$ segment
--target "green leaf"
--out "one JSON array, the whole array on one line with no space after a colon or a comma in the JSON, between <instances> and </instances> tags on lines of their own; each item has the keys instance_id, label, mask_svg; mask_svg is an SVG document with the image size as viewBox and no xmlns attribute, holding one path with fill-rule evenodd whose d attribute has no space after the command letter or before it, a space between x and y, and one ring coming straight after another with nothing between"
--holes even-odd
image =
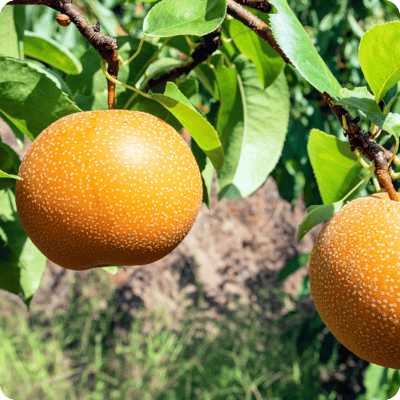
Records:
<instances>
[{"instance_id":1,"label":"green leaf","mask_svg":"<svg viewBox=\"0 0 400 400\"><path fill-rule=\"evenodd\" d=\"M324 204L331 204L341 199L345 195L364 177L369 173L364 169L358 161L357 157L351 150L348 142L343 142L334 137L316 129L313 129L310 135L307 148L311 164L317 181L320 194Z\"/></svg>"},{"instance_id":2,"label":"green leaf","mask_svg":"<svg viewBox=\"0 0 400 400\"><path fill-rule=\"evenodd\" d=\"M241 52L249 58L255 65L257 69L258 76L264 88L267 88L279 75L283 69L285 64L282 59L271 46L257 35L257 34L237 20L230 21L229 30L235 44Z\"/></svg>"},{"instance_id":3,"label":"green leaf","mask_svg":"<svg viewBox=\"0 0 400 400\"><path fill-rule=\"evenodd\" d=\"M353 90L349 90L344 88L340 91L341 98L337 102L337 104L356 108L362 111L369 120L373 122L378 126L392 135L399 137L400 135L400 115L398 114L390 113L384 114L374 100L372 95L368 91L366 87L359 87Z\"/></svg>"},{"instance_id":4,"label":"green leaf","mask_svg":"<svg viewBox=\"0 0 400 400\"><path fill-rule=\"evenodd\" d=\"M192 50L190 43L194 43L198 37L194 36L184 35L186 36L176 36L163 39L159 39L161 40L159 42L166 46L174 48L178 50L182 53L187 56L189 56Z\"/></svg>"},{"instance_id":5,"label":"green leaf","mask_svg":"<svg viewBox=\"0 0 400 400\"><path fill-rule=\"evenodd\" d=\"M0 265L0 288L8 289L11 285L14 289L20 287L21 291L17 291L25 303L29 304L32 297L39 287L46 263L46 258L36 247L27 236L18 218L15 202L15 195L10 189L0 191L0 237L4 243L3 250L7 255L6 263L1 258ZM13 278L13 282L6 281Z\"/></svg>"},{"instance_id":6,"label":"green leaf","mask_svg":"<svg viewBox=\"0 0 400 400\"><path fill-rule=\"evenodd\" d=\"M39 60L60 70L68 74L79 74L82 70L82 66L79 60L64 46L51 39L42 36L31 32L25 32L24 42L25 54L35 59Z\"/></svg>"},{"instance_id":7,"label":"green leaf","mask_svg":"<svg viewBox=\"0 0 400 400\"><path fill-rule=\"evenodd\" d=\"M297 256L288 262L280 271L276 280L278 282L280 282L284 280L299 269L300 268L308 263L310 259L311 253L304 253Z\"/></svg>"},{"instance_id":8,"label":"green leaf","mask_svg":"<svg viewBox=\"0 0 400 400\"><path fill-rule=\"evenodd\" d=\"M20 268L18 265L18 258L5 243L0 233L0 288L20 296L23 298L24 297L22 289L20 285Z\"/></svg>"},{"instance_id":9,"label":"green leaf","mask_svg":"<svg viewBox=\"0 0 400 400\"><path fill-rule=\"evenodd\" d=\"M63 91L66 95L70 97L72 96L72 92L71 91L61 76L61 75L51 69L47 68L42 62L35 60L27 60L27 63L30 67L43 73L56 84L57 87Z\"/></svg>"},{"instance_id":10,"label":"green leaf","mask_svg":"<svg viewBox=\"0 0 400 400\"><path fill-rule=\"evenodd\" d=\"M396 369L396 370L391 369L392 375L388 383L389 388L388 386L387 394L388 392L387 398L390 399L394 397L399 392L400 384L400 371Z\"/></svg>"},{"instance_id":11,"label":"green leaf","mask_svg":"<svg viewBox=\"0 0 400 400\"><path fill-rule=\"evenodd\" d=\"M115 13L108 7L104 5L99 1L95 0L91 0L90 5L91 11L93 11L97 18L100 22L102 28L106 30L106 33L110 36L115 37L118 35L117 30L119 23Z\"/></svg>"},{"instance_id":12,"label":"green leaf","mask_svg":"<svg viewBox=\"0 0 400 400\"><path fill-rule=\"evenodd\" d=\"M110 274L113 275L117 274L117 273L121 267L122 266L109 266L107 267L102 267L101 269Z\"/></svg>"},{"instance_id":13,"label":"green leaf","mask_svg":"<svg viewBox=\"0 0 400 400\"><path fill-rule=\"evenodd\" d=\"M20 163L19 157L11 147L4 143L3 144L0 138L0 190L5 188L14 186L15 182L14 179L21 179L17 175Z\"/></svg>"},{"instance_id":14,"label":"green leaf","mask_svg":"<svg viewBox=\"0 0 400 400\"><path fill-rule=\"evenodd\" d=\"M202 36L216 30L225 18L226 8L226 0L202 0L198 1L188 0L163 0L152 8L144 20L143 25L144 34L148 36L161 37L165 37L181 35L193 35Z\"/></svg>"},{"instance_id":15,"label":"green leaf","mask_svg":"<svg viewBox=\"0 0 400 400\"><path fill-rule=\"evenodd\" d=\"M386 400L388 395L382 390L382 379L385 372L385 367L379 366L375 364L370 363L366 369L364 383L365 381L366 392L365 394L367 399Z\"/></svg>"},{"instance_id":16,"label":"green leaf","mask_svg":"<svg viewBox=\"0 0 400 400\"><path fill-rule=\"evenodd\" d=\"M84 110L98 110L106 108L108 99L107 85L107 81L100 67L101 55L91 46L83 55L80 60L84 69L79 75L69 76L66 81L73 94L74 101ZM118 80L124 83L134 86L152 61L157 51L157 47L147 42L144 42L141 51L128 66L124 66L119 69ZM118 54L125 60L134 54L138 48L140 40L127 36L117 37ZM125 109L130 109L133 105L134 92L119 85L116 85L116 108Z\"/></svg>"},{"instance_id":17,"label":"green leaf","mask_svg":"<svg viewBox=\"0 0 400 400\"><path fill-rule=\"evenodd\" d=\"M158 101L142 96L140 96L135 103L133 107L129 108L132 110L146 112L155 116L156 116L166 122L173 127L176 131L180 131L182 125L175 117L170 111L163 106Z\"/></svg>"},{"instance_id":18,"label":"green leaf","mask_svg":"<svg viewBox=\"0 0 400 400\"><path fill-rule=\"evenodd\" d=\"M309 279L309 275L305 275L299 287L298 292L298 300L301 301L305 299L306 297L310 296L311 292L310 284Z\"/></svg>"},{"instance_id":19,"label":"green leaf","mask_svg":"<svg viewBox=\"0 0 400 400\"><path fill-rule=\"evenodd\" d=\"M319 205L311 206L307 209L308 213L299 226L297 237L298 242L314 227L318 225L323 222L325 222L337 212L343 205L343 201L339 201L333 204L325 205Z\"/></svg>"},{"instance_id":20,"label":"green leaf","mask_svg":"<svg viewBox=\"0 0 400 400\"><path fill-rule=\"evenodd\" d=\"M303 77L311 83L321 93L325 91L333 97L338 96L341 86L318 53L309 37L307 33L285 0L270 0L270 2L278 11L270 14L270 23L274 36L280 47Z\"/></svg>"},{"instance_id":21,"label":"green leaf","mask_svg":"<svg viewBox=\"0 0 400 400\"><path fill-rule=\"evenodd\" d=\"M221 26L221 34L222 44L219 48L219 51L223 52L228 58L228 59L232 59L236 54L237 56L237 48L231 39L231 35L229 33L229 25L234 20L229 18L225 18Z\"/></svg>"},{"instance_id":22,"label":"green leaf","mask_svg":"<svg viewBox=\"0 0 400 400\"><path fill-rule=\"evenodd\" d=\"M396 83L385 95L382 100L385 104L385 106L383 112L385 114L387 114L390 110L392 106L400 94L400 84Z\"/></svg>"},{"instance_id":23,"label":"green leaf","mask_svg":"<svg viewBox=\"0 0 400 400\"><path fill-rule=\"evenodd\" d=\"M0 11L0 54L6 56L22 59L24 58L24 44L23 40L24 36L25 14L24 6L15 6L7 5Z\"/></svg>"},{"instance_id":24,"label":"green leaf","mask_svg":"<svg viewBox=\"0 0 400 400\"><path fill-rule=\"evenodd\" d=\"M26 135L32 142L35 138L28 129L26 125L26 121L17 119L12 117L4 111L5 110L0 109L0 115L3 120L7 123L13 132L20 147L21 148L23 147L24 141L24 135Z\"/></svg>"},{"instance_id":25,"label":"green leaf","mask_svg":"<svg viewBox=\"0 0 400 400\"><path fill-rule=\"evenodd\" d=\"M0 178L13 178L11 179L16 179L20 180L22 178L20 178L16 175L9 174L1 170L0 171ZM2 181L1 179L0 180L0 189L2 189L3 188Z\"/></svg>"},{"instance_id":26,"label":"green leaf","mask_svg":"<svg viewBox=\"0 0 400 400\"><path fill-rule=\"evenodd\" d=\"M225 67L222 62L222 55L215 68L221 97L221 104L218 119L218 130L225 154L225 163L218 176L217 184L219 197L236 198L247 197L262 185L277 163L282 151L288 127L289 113L289 93L285 77L283 73L265 90L261 84L254 64L243 55L239 55L234 61L236 69Z\"/></svg>"},{"instance_id":27,"label":"green leaf","mask_svg":"<svg viewBox=\"0 0 400 400\"><path fill-rule=\"evenodd\" d=\"M375 97L368 91L367 87L363 86L364 87L356 87L353 91L343 87L340 91L340 97L337 102L339 104L356 108L362 111L366 114L380 113L380 109L378 105L375 101Z\"/></svg>"},{"instance_id":28,"label":"green leaf","mask_svg":"<svg viewBox=\"0 0 400 400\"><path fill-rule=\"evenodd\" d=\"M4 112L17 121L28 130L33 137L35 137L53 122L66 115L81 111L57 86L46 74L30 66L26 63L18 60L0 56L0 111Z\"/></svg>"},{"instance_id":29,"label":"green leaf","mask_svg":"<svg viewBox=\"0 0 400 400\"><path fill-rule=\"evenodd\" d=\"M178 60L171 57L164 57L162 58L157 60L150 64L150 65L146 72L146 75L152 79L154 79L162 74L167 72L171 70L177 66L182 64L182 62Z\"/></svg>"},{"instance_id":30,"label":"green leaf","mask_svg":"<svg viewBox=\"0 0 400 400\"><path fill-rule=\"evenodd\" d=\"M200 65L196 67L195 71L199 80L210 93L216 100L219 100L219 94L217 86L216 77L214 72L212 68L208 65L204 63L201 63ZM220 54L217 49L216 55ZM212 56L213 59L216 56Z\"/></svg>"},{"instance_id":31,"label":"green leaf","mask_svg":"<svg viewBox=\"0 0 400 400\"><path fill-rule=\"evenodd\" d=\"M359 59L362 71L371 89L375 96L377 104L379 103L388 90L395 84L400 81L400 20L374 26L363 35L359 47Z\"/></svg>"},{"instance_id":32,"label":"green leaf","mask_svg":"<svg viewBox=\"0 0 400 400\"><path fill-rule=\"evenodd\" d=\"M215 130L208 121L201 116L187 98L182 94L174 83L168 81L164 95L156 93L151 95L152 99L156 100L172 113L182 124L189 132L198 145L204 152L213 164L215 169L219 171L224 161L223 150L217 134Z\"/></svg>"},{"instance_id":33,"label":"green leaf","mask_svg":"<svg viewBox=\"0 0 400 400\"><path fill-rule=\"evenodd\" d=\"M215 169L214 168L209 158L207 158L204 152L200 148L195 141L191 141L191 149L198 165L202 176L203 190L203 201L209 209L210 205L210 201L211 187Z\"/></svg>"}]
</instances>

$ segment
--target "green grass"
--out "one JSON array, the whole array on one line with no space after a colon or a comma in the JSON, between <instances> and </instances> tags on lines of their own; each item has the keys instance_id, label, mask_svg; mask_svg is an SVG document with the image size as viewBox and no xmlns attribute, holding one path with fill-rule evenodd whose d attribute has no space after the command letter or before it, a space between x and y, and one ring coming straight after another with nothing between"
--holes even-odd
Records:
<instances>
[{"instance_id":1,"label":"green grass","mask_svg":"<svg viewBox=\"0 0 400 400\"><path fill-rule=\"evenodd\" d=\"M183 319L172 316L164 306L153 312L140 309L133 316L113 300L113 290L103 271L91 273L89 281L80 282L78 273L70 294L68 309L50 313L38 309L27 311L13 303L3 301L3 311L0 317L0 388L12 400L65 400L136 399L147 400L215 399L296 400L327 399L319 390L321 368L318 348L312 345L301 358L297 356L295 340L282 341L282 324L257 306L247 306L232 300L234 310L216 319L204 316L204 298L197 307L192 306L185 310ZM301 318L293 318L290 322L292 331L302 322ZM275 288L274 297L279 296L284 300L284 292Z\"/></svg>"}]
</instances>

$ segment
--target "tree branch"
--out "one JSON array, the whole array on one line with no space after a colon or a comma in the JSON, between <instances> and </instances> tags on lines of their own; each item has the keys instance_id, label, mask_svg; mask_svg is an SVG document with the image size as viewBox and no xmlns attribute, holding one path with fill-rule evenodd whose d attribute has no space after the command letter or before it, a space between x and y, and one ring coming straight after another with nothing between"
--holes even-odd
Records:
<instances>
[{"instance_id":1,"label":"tree branch","mask_svg":"<svg viewBox=\"0 0 400 400\"><path fill-rule=\"evenodd\" d=\"M375 162L376 174L380 184L388 193L390 198L395 201L399 200L390 177L391 167L388 163L393 154L381 146L366 133L358 127L359 118L354 118L341 106L334 104L333 100L329 94L324 91L323 96L335 114L349 139L352 152L356 149L368 159ZM108 63L108 71L113 78L117 79L119 67L116 39L108 37L100 32L99 24L91 25L87 22L79 8L69 0L14 0L6 4L13 5L26 5L30 4L45 5L62 13L56 19L63 26L67 26L70 20L75 24L80 32ZM242 5L249 6L267 12L271 12L271 6L267 0L227 0L227 13L251 29L271 46L282 58L287 63L293 65L276 41L269 26L246 9ZM220 28L215 31L203 37L202 42L195 50L191 56L192 60L186 64L178 67L157 79L149 80L146 90L156 89L166 82L174 79L183 74L187 74L198 65L207 59L221 44ZM108 105L109 109L115 108L115 84L108 80Z\"/></svg>"},{"instance_id":2,"label":"tree branch","mask_svg":"<svg viewBox=\"0 0 400 400\"><path fill-rule=\"evenodd\" d=\"M236 2L237 3L243 6L247 6L261 11L267 13L271 12L272 8L272 7L268 0L235 0Z\"/></svg>"},{"instance_id":3,"label":"tree branch","mask_svg":"<svg viewBox=\"0 0 400 400\"><path fill-rule=\"evenodd\" d=\"M76 25L79 31L93 47L97 50L101 57L107 61L108 65L108 73L117 80L119 68L119 64L116 39L107 36L100 32L99 22L95 25L90 25L85 18L81 10L70 0L14 0L6 4L11 5L24 5L33 4L46 6L60 12L63 16L58 16L57 20L63 20L68 21L68 19ZM115 108L115 83L108 80L108 108L111 109Z\"/></svg>"},{"instance_id":4,"label":"tree branch","mask_svg":"<svg viewBox=\"0 0 400 400\"><path fill-rule=\"evenodd\" d=\"M351 115L341 106L334 104L333 100L329 94L325 92L323 94L325 100L334 112L349 139L352 152L357 149L368 159L375 162L376 175L380 184L388 193L391 200L400 201L394 188L390 176L391 168L388 163L393 154L378 144L366 133L361 131L358 125L359 118L353 119ZM274 37L270 28L261 20L237 3L245 3L247 0L227 0L227 12L232 16L254 31L259 36L267 42L282 58L287 63L293 65L289 59L279 46ZM345 118L347 127L343 125L343 117Z\"/></svg>"},{"instance_id":5,"label":"tree branch","mask_svg":"<svg viewBox=\"0 0 400 400\"><path fill-rule=\"evenodd\" d=\"M293 65L289 59L280 47L273 36L271 28L264 22L260 19L255 16L249 11L244 8L233 0L227 0L227 13L244 24L246 26L253 30L256 34L266 41L282 58L286 63Z\"/></svg>"},{"instance_id":6,"label":"tree branch","mask_svg":"<svg viewBox=\"0 0 400 400\"><path fill-rule=\"evenodd\" d=\"M393 186L391 178L390 179L391 167L388 162L393 155L393 153L386 149L371 138L370 134L361 130L358 124L360 117L353 118L349 112L345 110L342 106L334 104L332 97L326 92L323 93L324 98L335 114L345 131L345 134L348 138L352 152L356 149L370 161L374 161L376 170L375 173L380 184L387 192L391 200L395 201L399 201L398 195ZM342 123L345 118L346 124Z\"/></svg>"},{"instance_id":7,"label":"tree branch","mask_svg":"<svg viewBox=\"0 0 400 400\"><path fill-rule=\"evenodd\" d=\"M177 78L183 74L187 74L205 60L218 49L222 42L221 39L221 26L218 29L204 36L200 45L195 49L191 55L192 60L185 64L180 65L156 79L150 79L145 89L146 91L153 90L158 88L167 82Z\"/></svg>"}]
</instances>

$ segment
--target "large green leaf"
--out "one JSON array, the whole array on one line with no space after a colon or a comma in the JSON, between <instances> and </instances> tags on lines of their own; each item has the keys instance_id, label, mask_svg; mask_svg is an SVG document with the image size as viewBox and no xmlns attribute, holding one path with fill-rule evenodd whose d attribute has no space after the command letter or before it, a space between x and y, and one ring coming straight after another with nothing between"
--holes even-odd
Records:
<instances>
[{"instance_id":1,"label":"large green leaf","mask_svg":"<svg viewBox=\"0 0 400 400\"><path fill-rule=\"evenodd\" d=\"M97 110L106 108L108 100L107 81L100 67L101 57L95 49L91 46L83 55L80 60L84 69L79 75L69 76L66 81L73 94L74 101L84 110ZM154 58L157 48L148 42L144 42L141 51L128 66L122 66L119 71L118 77L119 81L133 86L143 74ZM125 60L134 54L138 48L140 40L127 36L117 37L118 54ZM119 85L116 85L116 108L127 109L133 105L131 99L135 96L134 92Z\"/></svg>"},{"instance_id":2,"label":"large green leaf","mask_svg":"<svg viewBox=\"0 0 400 400\"><path fill-rule=\"evenodd\" d=\"M144 34L148 36L163 37L182 35L193 35L202 36L215 30L222 22L225 17L226 9L226 0L202 0L198 1L188 0L163 0L152 8L144 20L143 27Z\"/></svg>"},{"instance_id":3,"label":"large green leaf","mask_svg":"<svg viewBox=\"0 0 400 400\"><path fill-rule=\"evenodd\" d=\"M215 68L220 90L221 104L218 119L218 130L225 154L225 163L218 176L218 197L236 198L245 197L251 194L262 185L279 160L283 147L288 127L289 113L289 93L285 77L283 73L266 89L261 85L255 65L245 55L239 55L234 61L236 69L225 67L222 62L222 58Z\"/></svg>"},{"instance_id":4,"label":"large green leaf","mask_svg":"<svg viewBox=\"0 0 400 400\"><path fill-rule=\"evenodd\" d=\"M0 191L0 250L2 257L0 257L0 288L11 291L19 295L28 305L32 297L39 287L46 263L46 257L42 255L27 236L18 218L15 202L15 196L12 190L9 189Z\"/></svg>"},{"instance_id":5,"label":"large green leaf","mask_svg":"<svg viewBox=\"0 0 400 400\"><path fill-rule=\"evenodd\" d=\"M274 35L279 45L298 71L317 89L321 92L325 91L333 97L338 96L341 87L338 81L333 75L323 60L319 55L307 33L285 0L270 0L270 3L276 8L277 12L270 14L270 24Z\"/></svg>"},{"instance_id":6,"label":"large green leaf","mask_svg":"<svg viewBox=\"0 0 400 400\"><path fill-rule=\"evenodd\" d=\"M241 52L249 58L256 66L259 78L263 86L266 88L276 79L283 69L285 64L281 57L273 50L269 44L262 39L250 29L246 27L237 20L231 20L229 26L229 30L235 44Z\"/></svg>"},{"instance_id":7,"label":"large green leaf","mask_svg":"<svg viewBox=\"0 0 400 400\"><path fill-rule=\"evenodd\" d=\"M63 45L53 40L31 32L25 32L24 43L25 54L35 59L39 60L60 70L68 74L79 74L82 70L82 66L79 60Z\"/></svg>"},{"instance_id":8,"label":"large green leaf","mask_svg":"<svg viewBox=\"0 0 400 400\"><path fill-rule=\"evenodd\" d=\"M308 152L311 164L313 168L322 200L324 204L331 204L341 199L369 173L364 169L358 161L357 157L351 150L348 142L342 142L335 137L327 134L317 129L313 129L309 138L308 147Z\"/></svg>"},{"instance_id":9,"label":"large green leaf","mask_svg":"<svg viewBox=\"0 0 400 400\"><path fill-rule=\"evenodd\" d=\"M24 45L23 41L24 35L25 13L24 6L11 6L7 5L0 11L0 54L6 56L22 59L24 58Z\"/></svg>"},{"instance_id":10,"label":"large green leaf","mask_svg":"<svg viewBox=\"0 0 400 400\"><path fill-rule=\"evenodd\" d=\"M223 150L217 134L215 130L209 122L197 111L195 109L188 99L182 94L174 83L168 81L164 95L156 93L151 95L152 98L161 104L173 114L189 132L192 137L214 165L214 167L218 172L221 168L224 160Z\"/></svg>"},{"instance_id":11,"label":"large green leaf","mask_svg":"<svg viewBox=\"0 0 400 400\"><path fill-rule=\"evenodd\" d=\"M320 205L310 206L307 210L307 214L299 226L297 237L298 242L313 228L323 222L325 222L335 214L343 205L343 201L339 201L332 204L324 205Z\"/></svg>"},{"instance_id":12,"label":"large green leaf","mask_svg":"<svg viewBox=\"0 0 400 400\"><path fill-rule=\"evenodd\" d=\"M359 47L359 59L363 73L375 96L377 104L379 103L388 90L400 80L400 21L394 21L384 24L376 25L366 32L362 38Z\"/></svg>"},{"instance_id":13,"label":"large green leaf","mask_svg":"<svg viewBox=\"0 0 400 400\"><path fill-rule=\"evenodd\" d=\"M157 101L143 96L140 96L135 103L133 107L130 107L131 110L138 111L146 112L159 118L171 125L175 130L180 131L182 127L182 125L175 117L170 111Z\"/></svg>"},{"instance_id":14,"label":"large green leaf","mask_svg":"<svg viewBox=\"0 0 400 400\"><path fill-rule=\"evenodd\" d=\"M35 137L53 122L66 115L81 111L56 84L54 81L47 77L45 73L39 70L34 68L27 63L18 60L0 56L0 112L4 111L8 115L23 126L30 132L31 137Z\"/></svg>"}]
</instances>

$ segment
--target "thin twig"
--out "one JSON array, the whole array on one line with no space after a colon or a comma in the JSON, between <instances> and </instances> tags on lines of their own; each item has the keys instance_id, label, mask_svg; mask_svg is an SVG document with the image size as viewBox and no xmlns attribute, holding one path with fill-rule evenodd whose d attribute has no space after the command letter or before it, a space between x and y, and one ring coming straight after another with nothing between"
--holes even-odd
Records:
<instances>
[{"instance_id":1,"label":"thin twig","mask_svg":"<svg viewBox=\"0 0 400 400\"><path fill-rule=\"evenodd\" d=\"M282 58L285 62L292 65L291 61L289 59L280 47L273 36L271 28L264 22L260 19L255 16L249 11L244 8L233 0L227 0L227 13L244 24L246 26L253 30L256 34L266 41Z\"/></svg>"},{"instance_id":2,"label":"thin twig","mask_svg":"<svg viewBox=\"0 0 400 400\"><path fill-rule=\"evenodd\" d=\"M218 29L204 36L199 46L195 49L191 55L191 61L176 67L172 70L164 74L158 78L149 80L149 81L145 89L147 91L151 90L155 90L167 82L175 79L182 75L187 74L195 68L202 62L206 60L209 56L215 52L222 43L221 38L221 26Z\"/></svg>"},{"instance_id":3,"label":"thin twig","mask_svg":"<svg viewBox=\"0 0 400 400\"><path fill-rule=\"evenodd\" d=\"M335 104L331 96L326 92L323 93L324 98L335 114L345 131L345 134L348 138L352 151L357 150L369 160L374 162L376 170L375 172L381 187L385 189L392 201L399 201L398 195L394 188L390 175L392 171L389 161L393 155L393 153L386 149L375 141L368 132L363 132L358 125L359 117L353 118L350 113L341 106Z\"/></svg>"}]
</instances>

